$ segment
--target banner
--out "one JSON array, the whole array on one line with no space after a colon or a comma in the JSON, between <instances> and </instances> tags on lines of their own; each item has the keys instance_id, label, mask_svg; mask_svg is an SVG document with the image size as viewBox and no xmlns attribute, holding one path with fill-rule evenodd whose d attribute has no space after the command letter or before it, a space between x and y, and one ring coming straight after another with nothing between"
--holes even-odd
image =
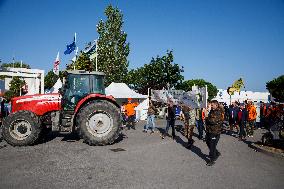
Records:
<instances>
[{"instance_id":1,"label":"banner","mask_svg":"<svg viewBox=\"0 0 284 189\"><path fill-rule=\"evenodd\" d=\"M163 103L168 103L169 100L173 100L174 104L179 106L184 105L189 106L192 108L206 108L207 106L208 93L207 92L207 86L205 87L199 88L195 86L194 90L186 92L182 90L151 90L151 100Z\"/></svg>"}]
</instances>

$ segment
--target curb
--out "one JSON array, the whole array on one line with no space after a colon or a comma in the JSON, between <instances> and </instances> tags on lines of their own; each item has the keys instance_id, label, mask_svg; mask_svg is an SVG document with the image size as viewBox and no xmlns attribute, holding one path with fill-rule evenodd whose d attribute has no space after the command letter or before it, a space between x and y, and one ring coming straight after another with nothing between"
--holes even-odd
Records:
<instances>
[{"instance_id":1,"label":"curb","mask_svg":"<svg viewBox=\"0 0 284 189\"><path fill-rule=\"evenodd\" d=\"M256 152L260 152L262 153L270 156L284 158L284 152L280 153L282 152L272 152L266 149L261 147L260 145L253 143L250 145L256 150L258 151Z\"/></svg>"}]
</instances>

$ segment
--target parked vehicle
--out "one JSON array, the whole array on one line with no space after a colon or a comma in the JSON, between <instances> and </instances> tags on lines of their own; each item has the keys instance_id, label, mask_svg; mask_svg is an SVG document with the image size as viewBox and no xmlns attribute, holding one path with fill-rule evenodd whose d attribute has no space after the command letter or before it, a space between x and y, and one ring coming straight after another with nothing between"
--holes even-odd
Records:
<instances>
[{"instance_id":1,"label":"parked vehicle","mask_svg":"<svg viewBox=\"0 0 284 189\"><path fill-rule=\"evenodd\" d=\"M112 96L106 96L104 86L104 73L100 72L72 71L68 71L65 76L66 81L58 94L49 94L26 96L16 97L11 100L11 113L3 121L3 139L12 146L23 146L35 144L38 140L46 134L48 129L63 133L77 132L88 145L104 145L113 143L118 137L121 127L121 117L120 108Z\"/></svg>"}]
</instances>

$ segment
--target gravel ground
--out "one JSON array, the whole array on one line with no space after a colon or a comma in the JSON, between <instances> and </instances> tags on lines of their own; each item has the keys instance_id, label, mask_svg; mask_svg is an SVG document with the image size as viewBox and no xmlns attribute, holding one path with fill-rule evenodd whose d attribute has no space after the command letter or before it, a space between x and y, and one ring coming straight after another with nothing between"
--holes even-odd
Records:
<instances>
[{"instance_id":1,"label":"gravel ground","mask_svg":"<svg viewBox=\"0 0 284 189\"><path fill-rule=\"evenodd\" d=\"M73 136L67 135L50 135L49 141L34 146L24 147L12 147L3 142L0 143L0 188L54 188L166 188L208 188L212 189L231 188L259 188L272 189L283 188L284 182L284 158L270 156L255 151L249 145L251 141L259 140L264 130L256 130L255 137L244 143L231 136L223 134L217 147L222 154L214 166L210 167L206 166L206 162L208 151L206 144L196 138L194 145L190 150L184 147L186 141L184 137L179 133L176 141L169 138L162 140L159 133L149 134L141 132L145 122L138 122L136 130L125 130L117 143L107 146L89 146ZM165 126L165 120L157 120L156 124L161 128ZM117 152L113 152L112 149L117 149L122 148Z\"/></svg>"}]
</instances>

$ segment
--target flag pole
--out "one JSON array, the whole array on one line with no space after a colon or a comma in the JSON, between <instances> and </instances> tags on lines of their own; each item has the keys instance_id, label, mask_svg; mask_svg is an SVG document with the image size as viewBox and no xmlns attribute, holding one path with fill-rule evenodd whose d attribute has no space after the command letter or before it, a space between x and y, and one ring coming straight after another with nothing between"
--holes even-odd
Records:
<instances>
[{"instance_id":1,"label":"flag pole","mask_svg":"<svg viewBox=\"0 0 284 189\"><path fill-rule=\"evenodd\" d=\"M98 44L96 39L96 71L98 71L97 67L98 53Z\"/></svg>"},{"instance_id":2,"label":"flag pole","mask_svg":"<svg viewBox=\"0 0 284 189\"><path fill-rule=\"evenodd\" d=\"M76 47L75 54L75 59L73 68L75 71L76 58L77 60L78 47Z\"/></svg>"},{"instance_id":3,"label":"flag pole","mask_svg":"<svg viewBox=\"0 0 284 189\"><path fill-rule=\"evenodd\" d=\"M75 71L75 67L77 56L78 46L75 50L75 59L73 68ZM75 31L74 40L76 46L76 33Z\"/></svg>"},{"instance_id":4,"label":"flag pole","mask_svg":"<svg viewBox=\"0 0 284 189\"><path fill-rule=\"evenodd\" d=\"M22 91L21 93L22 87L21 85L20 88L20 96L22 96ZM21 59L20 67L22 68L22 61ZM21 70L20 68L20 72L21 74ZM22 80L22 76L21 79L19 80Z\"/></svg>"}]
</instances>

